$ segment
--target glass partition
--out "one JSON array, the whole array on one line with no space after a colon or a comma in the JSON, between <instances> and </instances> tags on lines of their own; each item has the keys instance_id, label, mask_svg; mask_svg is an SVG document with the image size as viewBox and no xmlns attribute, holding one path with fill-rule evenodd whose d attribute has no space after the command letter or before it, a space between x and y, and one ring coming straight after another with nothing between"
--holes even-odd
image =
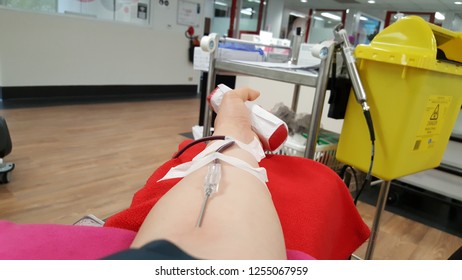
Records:
<instances>
[{"instance_id":1,"label":"glass partition","mask_svg":"<svg viewBox=\"0 0 462 280\"><path fill-rule=\"evenodd\" d=\"M264 0L243 0L240 9L239 18L239 22L238 26L239 34L243 33L250 34L258 34L260 30L261 21L264 11L266 4Z\"/></svg>"},{"instance_id":2,"label":"glass partition","mask_svg":"<svg viewBox=\"0 0 462 280\"><path fill-rule=\"evenodd\" d=\"M413 12L406 12L388 11L386 15L385 23L385 27L395 22L405 16L414 15L419 16L425 20L426 21L431 23L435 23L435 13L431 13Z\"/></svg>"},{"instance_id":3,"label":"glass partition","mask_svg":"<svg viewBox=\"0 0 462 280\"><path fill-rule=\"evenodd\" d=\"M263 15L265 10L266 2L262 0L214 0L214 16L212 24L211 32L221 35L226 35L230 37L235 37L239 38L241 33L249 34L258 34L260 30Z\"/></svg>"},{"instance_id":4,"label":"glass partition","mask_svg":"<svg viewBox=\"0 0 462 280\"><path fill-rule=\"evenodd\" d=\"M214 2L214 16L212 20L211 33L216 33L220 35L228 35L229 30L230 26L230 22L232 7L232 0L217 0L215 1Z\"/></svg>"},{"instance_id":5,"label":"glass partition","mask_svg":"<svg viewBox=\"0 0 462 280\"><path fill-rule=\"evenodd\" d=\"M0 5L2 5L11 8L29 10L33 11L48 12L55 13L57 10L57 0L0 0Z\"/></svg>"},{"instance_id":6,"label":"glass partition","mask_svg":"<svg viewBox=\"0 0 462 280\"><path fill-rule=\"evenodd\" d=\"M311 14L311 18L308 29L308 43L319 43L333 38L333 33L334 27L340 23L345 24L346 14L346 10L313 10Z\"/></svg>"},{"instance_id":7,"label":"glass partition","mask_svg":"<svg viewBox=\"0 0 462 280\"><path fill-rule=\"evenodd\" d=\"M35 11L53 13L74 15L88 17L98 19L140 24L149 24L149 8L152 0L0 0L0 5L10 8Z\"/></svg>"},{"instance_id":8,"label":"glass partition","mask_svg":"<svg viewBox=\"0 0 462 280\"><path fill-rule=\"evenodd\" d=\"M355 46L359 44L369 44L382 28L382 20L368 15L363 13L358 12L354 15L355 21L355 26L356 26L354 34L353 42L352 42Z\"/></svg>"}]
</instances>

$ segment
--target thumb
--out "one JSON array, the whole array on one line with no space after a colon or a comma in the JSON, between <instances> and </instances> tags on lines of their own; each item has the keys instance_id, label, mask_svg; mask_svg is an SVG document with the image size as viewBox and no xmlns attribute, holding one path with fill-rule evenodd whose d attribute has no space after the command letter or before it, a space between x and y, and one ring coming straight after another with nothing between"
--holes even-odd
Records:
<instances>
[{"instance_id":1,"label":"thumb","mask_svg":"<svg viewBox=\"0 0 462 280\"><path fill-rule=\"evenodd\" d=\"M239 88L234 90L234 92L237 96L238 97L245 102L246 101L253 101L257 99L260 95L260 92L250 88L246 87L247 88Z\"/></svg>"}]
</instances>

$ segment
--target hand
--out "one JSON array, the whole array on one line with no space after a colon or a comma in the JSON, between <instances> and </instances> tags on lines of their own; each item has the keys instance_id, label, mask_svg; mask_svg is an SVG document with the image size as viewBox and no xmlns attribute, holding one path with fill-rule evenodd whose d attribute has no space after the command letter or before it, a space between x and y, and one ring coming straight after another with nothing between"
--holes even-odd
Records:
<instances>
[{"instance_id":1,"label":"hand","mask_svg":"<svg viewBox=\"0 0 462 280\"><path fill-rule=\"evenodd\" d=\"M258 98L260 94L258 91L248 88L239 88L226 93L223 97L219 112L215 120L215 135L223 135L232 137L245 143L249 143L254 139L255 135L251 128L250 113L244 103L246 101L252 101Z\"/></svg>"}]
</instances>

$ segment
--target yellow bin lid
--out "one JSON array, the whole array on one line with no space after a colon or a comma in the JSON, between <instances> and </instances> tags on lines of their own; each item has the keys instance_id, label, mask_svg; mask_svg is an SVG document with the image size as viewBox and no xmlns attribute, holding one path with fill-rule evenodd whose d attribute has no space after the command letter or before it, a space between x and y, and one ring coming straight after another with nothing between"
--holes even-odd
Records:
<instances>
[{"instance_id":1,"label":"yellow bin lid","mask_svg":"<svg viewBox=\"0 0 462 280\"><path fill-rule=\"evenodd\" d=\"M361 58L383 62L419 68L458 75L462 75L462 33L451 31L430 23L417 16L408 16L392 24L376 35L369 45L358 45L355 50L355 54L356 58Z\"/></svg>"}]
</instances>

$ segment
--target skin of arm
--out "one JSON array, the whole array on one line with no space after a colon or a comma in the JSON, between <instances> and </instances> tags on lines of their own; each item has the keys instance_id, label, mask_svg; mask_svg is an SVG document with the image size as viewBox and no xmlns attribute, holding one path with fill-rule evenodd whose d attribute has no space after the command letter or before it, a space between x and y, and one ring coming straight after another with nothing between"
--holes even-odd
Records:
<instances>
[{"instance_id":1,"label":"skin of arm","mask_svg":"<svg viewBox=\"0 0 462 280\"><path fill-rule=\"evenodd\" d=\"M222 162L222 175L218 192L212 195L208 202L203 222L201 227L196 227L197 221L204 198L203 184L207 171L207 167L202 168L185 177L160 199L150 211L132 244L134 248L140 247L154 240L163 239L171 241L192 256L203 259L286 259L286 252L281 225L272 201L271 196L265 184L249 173L243 170ZM243 102L255 100L259 96L259 92L246 88L232 90L225 95L215 122L215 135L226 135L245 143L249 143L254 139L255 135L251 129L249 113ZM236 144L222 153L244 161L254 167L258 167L258 162L247 151L240 149Z\"/></svg>"}]
</instances>

